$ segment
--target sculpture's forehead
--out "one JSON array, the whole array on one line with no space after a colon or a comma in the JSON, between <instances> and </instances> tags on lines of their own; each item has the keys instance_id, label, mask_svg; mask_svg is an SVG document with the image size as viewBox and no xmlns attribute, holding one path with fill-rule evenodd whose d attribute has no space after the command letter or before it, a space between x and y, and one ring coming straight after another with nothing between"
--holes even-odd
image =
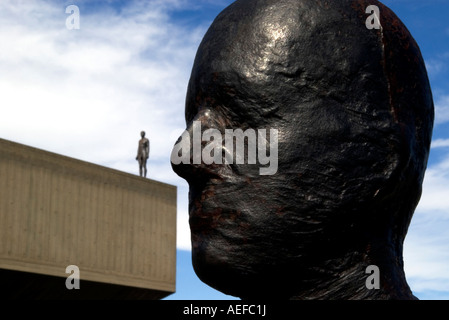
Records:
<instances>
[{"instance_id":1,"label":"sculpture's forehead","mask_svg":"<svg viewBox=\"0 0 449 320\"><path fill-rule=\"evenodd\" d=\"M314 119L316 115L336 114L338 121L353 113L364 115L360 123L372 123L372 119L381 120L381 126L389 125L391 111L395 113L395 121L410 121L407 125L415 126L411 119L415 116L421 117L433 108L425 67L418 47L406 28L390 10L377 1L353 0L330 1L306 0L237 0L216 18L204 37L196 56L188 88L186 103L186 120L191 121L202 107L206 107L229 111L232 117L256 124L271 116L273 120L282 119L287 123L291 119ZM380 7L382 30L371 30L366 27L367 7L374 4ZM420 82L427 83L417 89L416 83ZM403 120L397 117L404 112Z\"/></svg>"},{"instance_id":2,"label":"sculpture's forehead","mask_svg":"<svg viewBox=\"0 0 449 320\"><path fill-rule=\"evenodd\" d=\"M269 49L275 47L281 47L325 33L329 36L347 32L348 28L360 31L366 30L365 23L366 18L365 7L352 5L353 2L362 2L345 0L331 1L324 8L320 1L306 0L299 1L295 0L264 0L262 1L237 1L223 11L214 21L203 39L202 50L212 58L220 56L218 51L229 52L245 52L249 54L260 54L259 50ZM365 37L363 33L356 32L361 37Z\"/></svg>"},{"instance_id":3,"label":"sculpture's forehead","mask_svg":"<svg viewBox=\"0 0 449 320\"><path fill-rule=\"evenodd\" d=\"M302 76L312 78L315 71L325 66L333 73L345 72L354 73L361 63L367 63L367 56L374 62L380 52L380 42L375 32L369 32L365 25L366 16L363 8L354 9L351 5L352 1L331 2L327 7L321 7L320 1L265 0L261 1L236 1L219 15L212 24L199 47L192 72L192 80L199 85L222 81L218 75L228 73L228 77L221 83L224 87L231 85L227 82L239 82L243 80L255 84L273 80L272 75L276 73L292 78ZM361 61L360 56L365 56L365 61Z\"/></svg>"},{"instance_id":4,"label":"sculpture's forehead","mask_svg":"<svg viewBox=\"0 0 449 320\"><path fill-rule=\"evenodd\" d=\"M365 22L351 6L351 1L336 2L325 8L319 5L319 1L265 0L261 1L236 1L216 18L206 34L199 48L192 71L187 99L186 119L191 120L201 105L214 106L221 105L225 108L245 114L259 115L271 114L278 109L283 108L285 113L296 112L289 106L300 101L309 100L319 101L324 92L348 91L349 79L360 72L363 65L371 65L372 69L371 73L379 72L379 63L382 53L376 33L366 30Z\"/></svg>"}]
</instances>

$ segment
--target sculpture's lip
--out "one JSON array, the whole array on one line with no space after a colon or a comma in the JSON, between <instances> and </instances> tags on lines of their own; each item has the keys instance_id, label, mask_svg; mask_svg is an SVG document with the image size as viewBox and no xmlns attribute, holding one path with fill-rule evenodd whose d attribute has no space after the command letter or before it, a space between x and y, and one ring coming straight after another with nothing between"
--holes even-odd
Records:
<instances>
[{"instance_id":1,"label":"sculpture's lip","mask_svg":"<svg viewBox=\"0 0 449 320\"><path fill-rule=\"evenodd\" d=\"M220 179L210 179L201 185L191 186L190 192L195 195L189 199L189 224L192 232L197 233L207 233L211 231L216 227L217 227L223 211L223 208L215 206L212 198L215 196L217 187L224 182Z\"/></svg>"},{"instance_id":2,"label":"sculpture's lip","mask_svg":"<svg viewBox=\"0 0 449 320\"><path fill-rule=\"evenodd\" d=\"M198 169L198 173L201 174L205 175L209 177L209 179L214 179L225 180L225 179L230 177L233 173L233 171L230 165L226 164L209 164L211 165L202 164L197 167Z\"/></svg>"},{"instance_id":3,"label":"sculpture's lip","mask_svg":"<svg viewBox=\"0 0 449 320\"><path fill-rule=\"evenodd\" d=\"M189 218L189 223L191 232L195 234L200 233L206 233L212 229L212 219L209 217L202 216L195 214L191 214Z\"/></svg>"},{"instance_id":4,"label":"sculpture's lip","mask_svg":"<svg viewBox=\"0 0 449 320\"><path fill-rule=\"evenodd\" d=\"M226 180L230 178L235 175L232 165L224 164L206 164L202 163L200 164L186 164L172 165L173 169L177 175L184 179L188 182L194 184L202 184L206 183L210 180Z\"/></svg>"},{"instance_id":5,"label":"sculpture's lip","mask_svg":"<svg viewBox=\"0 0 449 320\"><path fill-rule=\"evenodd\" d=\"M210 234L217 227L221 216L221 209L214 210L213 212L205 212L199 208L193 208L189 213L189 223L190 229L193 234L203 234L201 235Z\"/></svg>"},{"instance_id":6,"label":"sculpture's lip","mask_svg":"<svg viewBox=\"0 0 449 320\"><path fill-rule=\"evenodd\" d=\"M221 202L223 194L230 195L229 191L238 194L234 187L243 183L248 183L248 178L240 172L238 166L231 164L218 165L213 164L211 165L203 165L197 168L197 172L189 177L192 179L186 179L189 183L189 223L191 231L194 233L206 234L214 231L225 220L231 217L235 217L241 214L240 210L235 208L235 203L231 202L226 204Z\"/></svg>"}]
</instances>

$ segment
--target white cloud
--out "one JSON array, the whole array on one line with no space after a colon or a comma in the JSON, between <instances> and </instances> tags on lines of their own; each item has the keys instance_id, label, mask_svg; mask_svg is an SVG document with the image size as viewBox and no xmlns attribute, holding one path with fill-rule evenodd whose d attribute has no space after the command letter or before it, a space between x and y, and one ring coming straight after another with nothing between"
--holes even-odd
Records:
<instances>
[{"instance_id":1,"label":"white cloud","mask_svg":"<svg viewBox=\"0 0 449 320\"><path fill-rule=\"evenodd\" d=\"M150 160L148 164L149 178L179 186L178 193L178 248L190 249L190 232L188 225L187 184L172 171L170 163L170 152L179 134L185 128L184 113L185 95L191 68L197 48L208 25L187 28L170 20L169 10L186 8L189 2L174 0L108 2L122 6L119 11L103 2L104 10L95 9L89 10L90 1L79 1L81 16L80 30L68 30L65 24L66 18L65 7L56 1L2 1L0 3L0 41L2 45L0 56L0 137L127 172L137 174L139 169L135 158L141 130L145 130L151 142Z\"/></svg>"},{"instance_id":2,"label":"white cloud","mask_svg":"<svg viewBox=\"0 0 449 320\"><path fill-rule=\"evenodd\" d=\"M424 212L429 214L434 214L437 212L445 212L445 213L449 219L449 158L429 168L426 172L423 187L423 194L418 208Z\"/></svg>"},{"instance_id":3,"label":"white cloud","mask_svg":"<svg viewBox=\"0 0 449 320\"><path fill-rule=\"evenodd\" d=\"M433 141L432 142L432 148L440 148L449 147L449 139L437 139Z\"/></svg>"},{"instance_id":4,"label":"white cloud","mask_svg":"<svg viewBox=\"0 0 449 320\"><path fill-rule=\"evenodd\" d=\"M81 29L69 31L65 27L66 16L64 9L47 2L28 2L2 1L0 8L0 41L7 46L0 54L0 106L0 136L67 155L98 163L120 163L133 158L140 131L145 129L152 142L152 160L166 160L175 141L168 141L168 137L173 130L184 126L184 107L185 91L192 61L204 29L186 30L171 23L163 10L169 3L156 7L163 2L136 2L135 6L129 4L119 16L111 11L81 14L82 20Z\"/></svg>"},{"instance_id":5,"label":"white cloud","mask_svg":"<svg viewBox=\"0 0 449 320\"><path fill-rule=\"evenodd\" d=\"M189 223L188 204L188 186L186 182L181 182L183 183L178 184L178 219L177 225L178 229L177 236L177 245L178 249L185 250L191 250L191 236Z\"/></svg>"},{"instance_id":6,"label":"white cloud","mask_svg":"<svg viewBox=\"0 0 449 320\"><path fill-rule=\"evenodd\" d=\"M404 259L406 275L410 286L417 295L427 292L434 292L434 296L443 295L447 295L449 291L449 234L447 230L449 223L449 158L447 154L444 159L438 163L430 167L426 172L425 179L423 185L423 192L422 197L412 220L404 245ZM443 145L445 140L437 140L436 145Z\"/></svg>"},{"instance_id":7,"label":"white cloud","mask_svg":"<svg viewBox=\"0 0 449 320\"><path fill-rule=\"evenodd\" d=\"M426 68L430 76L435 76L446 70L446 62L440 59L429 59L425 61Z\"/></svg>"},{"instance_id":8,"label":"white cloud","mask_svg":"<svg viewBox=\"0 0 449 320\"><path fill-rule=\"evenodd\" d=\"M438 125L449 121L449 95L441 95L435 102L435 124Z\"/></svg>"}]
</instances>

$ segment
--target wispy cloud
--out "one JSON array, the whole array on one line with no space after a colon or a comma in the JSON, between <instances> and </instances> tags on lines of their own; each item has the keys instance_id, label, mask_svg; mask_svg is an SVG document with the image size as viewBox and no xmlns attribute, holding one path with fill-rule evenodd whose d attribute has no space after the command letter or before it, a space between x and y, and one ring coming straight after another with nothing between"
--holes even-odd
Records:
<instances>
[{"instance_id":1,"label":"wispy cloud","mask_svg":"<svg viewBox=\"0 0 449 320\"><path fill-rule=\"evenodd\" d=\"M423 187L423 195L419 205L420 210L430 217L442 211L449 220L449 158L446 154L446 158L442 161L430 167L426 172Z\"/></svg>"},{"instance_id":2,"label":"wispy cloud","mask_svg":"<svg viewBox=\"0 0 449 320\"><path fill-rule=\"evenodd\" d=\"M184 109L185 89L194 55L205 28L201 26L194 30L186 30L172 23L165 11L169 5L180 5L178 1L131 2L118 14L110 10L97 10L92 13L81 11L81 30L69 30L65 29L65 8L50 2L30 2L2 1L0 5L0 40L5 46L0 55L0 82L1 98L0 136L97 163L105 164L127 171L135 171L134 155L140 130L147 130L152 143L151 156L152 161L168 161L171 148L175 140L169 141L172 131L184 126Z\"/></svg>"},{"instance_id":3,"label":"wispy cloud","mask_svg":"<svg viewBox=\"0 0 449 320\"><path fill-rule=\"evenodd\" d=\"M449 139L437 139L433 141L432 142L432 148L442 148L449 147Z\"/></svg>"},{"instance_id":4,"label":"wispy cloud","mask_svg":"<svg viewBox=\"0 0 449 320\"><path fill-rule=\"evenodd\" d=\"M81 15L81 30L67 30L65 23L68 15L59 1L6 1L0 1L0 41L3 45L0 54L0 137L131 173L137 174L138 166L135 159L140 131L145 130L151 142L150 159L148 165L150 178L180 186L178 208L178 247L190 248L190 235L187 223L187 184L172 171L170 163L170 152L180 132L185 128L184 115L185 92L196 50L208 25L199 23L188 28L170 19L170 11L188 8L189 1L111 1L95 2L99 6L93 6L92 1L78 1Z\"/></svg>"},{"instance_id":5,"label":"wispy cloud","mask_svg":"<svg viewBox=\"0 0 449 320\"><path fill-rule=\"evenodd\" d=\"M434 59L436 58L432 59L427 59L425 62L427 71L430 76L436 76L446 70L447 66L447 62L440 59Z\"/></svg>"},{"instance_id":6,"label":"wispy cloud","mask_svg":"<svg viewBox=\"0 0 449 320\"><path fill-rule=\"evenodd\" d=\"M433 292L433 296L449 297L449 234L446 229L449 224L449 153L443 159L443 160L431 166L426 172L423 188L423 195L414 216L405 241L404 250L404 259L407 278L412 289L417 293ZM436 140L435 145L446 146L447 140Z\"/></svg>"},{"instance_id":7,"label":"wispy cloud","mask_svg":"<svg viewBox=\"0 0 449 320\"><path fill-rule=\"evenodd\" d=\"M438 125L445 123L449 121L449 95L441 95L435 99L435 124Z\"/></svg>"}]
</instances>

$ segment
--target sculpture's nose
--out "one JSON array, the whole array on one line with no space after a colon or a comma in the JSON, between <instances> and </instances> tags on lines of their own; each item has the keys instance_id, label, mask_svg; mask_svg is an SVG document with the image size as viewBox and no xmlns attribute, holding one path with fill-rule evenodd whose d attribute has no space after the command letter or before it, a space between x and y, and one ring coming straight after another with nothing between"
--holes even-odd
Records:
<instances>
[{"instance_id":1,"label":"sculpture's nose","mask_svg":"<svg viewBox=\"0 0 449 320\"><path fill-rule=\"evenodd\" d=\"M173 148L171 156L171 162L172 168L176 174L188 181L190 177L194 174L193 159L193 148L192 144L193 132L193 127L194 126L190 125L177 140Z\"/></svg>"},{"instance_id":2,"label":"sculpture's nose","mask_svg":"<svg viewBox=\"0 0 449 320\"><path fill-rule=\"evenodd\" d=\"M204 142L202 139L203 132L212 126L210 115L211 111L208 109L200 110L183 133L178 139L173 148L171 155L171 164L173 169L176 174L190 182L194 180L196 181L210 178L212 175L218 177L217 171L213 169L216 165L206 165L202 158L202 147Z\"/></svg>"}]
</instances>

